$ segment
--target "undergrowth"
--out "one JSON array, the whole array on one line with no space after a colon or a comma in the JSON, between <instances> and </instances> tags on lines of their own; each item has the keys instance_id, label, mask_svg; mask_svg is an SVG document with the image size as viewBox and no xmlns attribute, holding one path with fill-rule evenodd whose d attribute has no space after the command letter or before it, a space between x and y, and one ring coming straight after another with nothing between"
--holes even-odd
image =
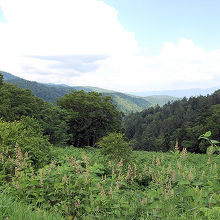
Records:
<instances>
[{"instance_id":1,"label":"undergrowth","mask_svg":"<svg viewBox=\"0 0 220 220\"><path fill-rule=\"evenodd\" d=\"M54 212L59 216L55 219L62 219L61 216L66 219L162 219L211 219L215 220L220 218L220 208L219 203L220 199L219 164L219 155L198 155L189 153L184 149L180 152L177 148L173 153L133 152L132 162L124 164L123 160L117 161L112 160L108 161L101 153L99 149L79 149L73 148L53 148L52 152L53 158L50 164L40 169L36 170L29 164L24 155L17 155L16 168L9 178L3 175L1 178L1 188L7 191L7 197L12 198L17 198L17 201L8 200L10 205L4 205L8 201L3 199L3 205L0 206L2 210L6 210L2 218L17 219L24 219L22 213L30 212L34 219L53 219ZM10 160L5 153L0 160L0 164Z\"/></svg>"}]
</instances>

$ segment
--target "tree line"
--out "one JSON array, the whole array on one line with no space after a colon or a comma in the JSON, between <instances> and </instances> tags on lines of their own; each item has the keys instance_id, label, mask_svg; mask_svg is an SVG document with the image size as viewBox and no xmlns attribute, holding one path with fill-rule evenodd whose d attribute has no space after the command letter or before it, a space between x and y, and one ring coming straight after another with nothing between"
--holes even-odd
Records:
<instances>
[{"instance_id":1,"label":"tree line","mask_svg":"<svg viewBox=\"0 0 220 220\"><path fill-rule=\"evenodd\" d=\"M136 150L159 151L166 151L173 150L173 149L177 142L180 148L185 148L189 151L199 153L205 152L207 143L203 140L198 140L199 136L209 130L212 132L212 138L219 140L220 136L220 90L215 91L212 95L186 98L181 100L170 102L162 107L156 106L145 110L139 113L134 113L125 117L124 124L126 137L132 141Z\"/></svg>"},{"instance_id":2,"label":"tree line","mask_svg":"<svg viewBox=\"0 0 220 220\"><path fill-rule=\"evenodd\" d=\"M42 135L46 136L51 144L56 145L63 146L67 145L76 147L95 146L101 137L105 136L112 132L124 132L128 140L130 140L135 150L160 151L168 151L172 150L177 142L180 149L185 148L189 151L199 153L205 152L208 144L203 140L198 140L199 136L209 130L212 132L212 138L218 140L220 136L220 89L211 95L187 98L169 103L161 107L159 106L149 108L141 112L132 114L125 116L118 110L111 97L102 95L101 93L94 92L76 91L74 90L58 99L56 105L47 102L33 95L29 89L21 89L11 84L4 82L2 74L0 74L0 118L6 122L21 121L25 124L33 125L38 124ZM28 117L32 119L25 120L24 117Z\"/></svg>"}]
</instances>

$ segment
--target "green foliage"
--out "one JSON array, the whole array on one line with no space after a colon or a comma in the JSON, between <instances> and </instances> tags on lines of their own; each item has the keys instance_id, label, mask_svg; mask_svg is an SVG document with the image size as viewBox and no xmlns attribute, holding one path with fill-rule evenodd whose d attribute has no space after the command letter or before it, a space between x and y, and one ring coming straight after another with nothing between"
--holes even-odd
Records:
<instances>
[{"instance_id":1,"label":"green foliage","mask_svg":"<svg viewBox=\"0 0 220 220\"><path fill-rule=\"evenodd\" d=\"M207 141L209 141L207 142L211 145L207 148L207 154L213 154L215 153L220 154L220 147L216 146L219 144L220 144L220 142L219 142L215 140L210 139L212 133L210 132L212 131L209 131L199 137L199 139L203 139Z\"/></svg>"},{"instance_id":2,"label":"green foliage","mask_svg":"<svg viewBox=\"0 0 220 220\"><path fill-rule=\"evenodd\" d=\"M214 150L218 152L218 141L212 140L220 137L220 91L217 91L211 96L186 99L168 104L163 107L156 106L140 113L130 115L125 122L126 134L137 149L165 151L175 148L175 152L168 153L138 152L131 151L130 142L125 141L124 134L114 132L120 130L122 115L116 108L112 99L95 92L86 93L82 91L74 92L58 100L58 106L53 106L33 96L29 90L22 90L4 82L0 87L0 116L4 118L0 122L0 219L63 219L118 219L219 219L219 184L219 154L213 154ZM51 147L48 138L52 144L62 145L68 143L77 146L95 145L98 141L99 149L88 147L81 149L70 146L66 148ZM206 143L209 143L208 154L191 154L186 151L203 152L207 149ZM123 95L119 94L117 99L122 102ZM142 100L135 100L137 105L141 105ZM131 98L125 102L129 103L133 99Z\"/></svg>"},{"instance_id":3,"label":"green foliage","mask_svg":"<svg viewBox=\"0 0 220 220\"><path fill-rule=\"evenodd\" d=\"M208 208L204 207L200 209L200 210L208 220L213 220L220 219L220 207Z\"/></svg>"},{"instance_id":4,"label":"green foliage","mask_svg":"<svg viewBox=\"0 0 220 220\"><path fill-rule=\"evenodd\" d=\"M33 211L33 207L31 206L26 205L18 201L17 201L15 197L9 197L9 195L4 191L5 192L0 192L0 218L1 220L5 219L14 220L43 220L41 219L48 220L52 220L57 219L61 220L63 219L61 215L53 213L53 214L50 213L43 210L38 209L38 211Z\"/></svg>"},{"instance_id":5,"label":"green foliage","mask_svg":"<svg viewBox=\"0 0 220 220\"><path fill-rule=\"evenodd\" d=\"M74 147L90 146L94 146L98 139L106 134L106 133L120 129L121 125L121 120L122 114L117 110L116 106L112 103L112 99L109 96L103 97L100 93L92 92L87 93L83 91L72 91L72 94L67 94L61 98L57 102L58 106L59 106L67 111L69 115L69 120L68 120L70 140L69 144L76 146Z\"/></svg>"},{"instance_id":6,"label":"green foliage","mask_svg":"<svg viewBox=\"0 0 220 220\"><path fill-rule=\"evenodd\" d=\"M10 79L5 81L8 82L8 83L16 85L20 88L25 89L30 89L34 95L48 102L50 102L54 104L56 103L56 99L61 97L66 94L71 92L72 90L72 88L71 87L55 86L51 86L32 81L25 80L20 78L15 78L17 79Z\"/></svg>"},{"instance_id":7,"label":"green foliage","mask_svg":"<svg viewBox=\"0 0 220 220\"><path fill-rule=\"evenodd\" d=\"M185 150L177 154L145 152L135 152L134 161L127 164L122 163L121 161L116 163L112 161L106 162L99 149L55 148L53 149L54 161L37 171L33 172L29 169L18 170L15 177L9 182L1 187L7 189L8 197L14 198L16 197L26 206L30 206L37 211L40 207L40 214L46 211L46 216L51 212L60 214L67 219L153 219L190 219L194 220L201 219L219 219L219 169L217 165L219 159L219 155L199 155L187 153ZM6 210L3 208L0 206L0 210ZM36 212L32 212L34 217Z\"/></svg>"},{"instance_id":8,"label":"green foliage","mask_svg":"<svg viewBox=\"0 0 220 220\"><path fill-rule=\"evenodd\" d=\"M135 150L162 151L167 151L172 150L175 145L176 140L178 140L180 149L187 148L188 151L198 153L205 153L206 149L204 140L198 140L199 136L208 130L212 131L213 139L219 141L220 133L220 92L216 91L214 94L206 96L192 97L188 99L185 98L181 100L166 104L162 107L157 106L153 108L150 108L139 113L131 114L125 117L124 125L126 137L130 140L135 140Z\"/></svg>"},{"instance_id":9,"label":"green foliage","mask_svg":"<svg viewBox=\"0 0 220 220\"><path fill-rule=\"evenodd\" d=\"M110 133L109 135L101 138L97 144L101 149L101 153L106 156L110 159L112 160L119 161L122 159L124 161L125 161L129 160L129 156L130 158L132 154L132 148L129 143L125 141L124 136L122 133Z\"/></svg>"},{"instance_id":10,"label":"green foliage","mask_svg":"<svg viewBox=\"0 0 220 220\"><path fill-rule=\"evenodd\" d=\"M165 95L154 95L150 96L147 96L143 98L148 101L154 105L156 106L157 105L162 106L170 102L173 102L181 99L176 97Z\"/></svg>"},{"instance_id":11,"label":"green foliage","mask_svg":"<svg viewBox=\"0 0 220 220\"><path fill-rule=\"evenodd\" d=\"M11 121L18 120L23 116L37 117L37 116L42 109L43 109L45 105L44 101L36 97L32 94L30 90L25 90L18 88L13 85L12 85L5 83L0 88L0 117L7 121Z\"/></svg>"},{"instance_id":12,"label":"green foliage","mask_svg":"<svg viewBox=\"0 0 220 220\"><path fill-rule=\"evenodd\" d=\"M128 114L132 112L139 112L150 107L153 104L151 103L143 98L144 97L138 97L121 93L117 92L110 92L106 93L106 92L101 93L105 96L109 96L112 97L113 101L113 103L117 105L118 110L122 111L123 113Z\"/></svg>"},{"instance_id":13,"label":"green foliage","mask_svg":"<svg viewBox=\"0 0 220 220\"><path fill-rule=\"evenodd\" d=\"M44 100L52 103L55 104L57 99L60 98L66 94L71 93L72 90L83 90L86 92L93 92L91 91L102 93L104 97L105 96L111 96L113 100L113 103L117 105L118 110L123 112L126 114L133 112L140 111L149 107L153 104L146 100L142 97L138 97L117 92L94 87L76 86L72 87L60 85L54 85L56 84L49 85L31 81L25 80L21 78L14 76L11 74L4 72L3 73L4 77L5 75L5 80L9 83L17 85L20 88L26 89L30 89L34 95Z\"/></svg>"},{"instance_id":14,"label":"green foliage","mask_svg":"<svg viewBox=\"0 0 220 220\"><path fill-rule=\"evenodd\" d=\"M0 163L0 171L3 175L10 174L14 174L15 168L19 164L15 164L20 160L20 154L25 155L26 161L30 161L32 166L36 168L42 167L49 162L51 158L50 155L50 151L51 145L48 141L46 137L44 137L40 126L37 121L31 118L27 117L23 117L20 121L9 122L5 122L0 119L0 158L1 156ZM25 154L27 151L29 155Z\"/></svg>"},{"instance_id":15,"label":"green foliage","mask_svg":"<svg viewBox=\"0 0 220 220\"><path fill-rule=\"evenodd\" d=\"M69 128L67 123L69 118L68 112L64 109L59 108L61 107L48 105L48 107L44 109L40 112L38 116L38 120L43 129L43 134L48 136L51 144L62 146L66 145L69 139L68 133Z\"/></svg>"},{"instance_id":16,"label":"green foliage","mask_svg":"<svg viewBox=\"0 0 220 220\"><path fill-rule=\"evenodd\" d=\"M0 115L5 121L9 121L20 120L24 116L28 116L33 117L37 119L43 129L43 134L49 136L50 143L55 144L64 145L68 141L69 137L67 133L68 127L67 122L68 118L68 114L65 110L51 104L45 102L41 99L36 97L32 94L30 90L26 90L18 88L10 84L4 83L4 85L0 87Z\"/></svg>"}]
</instances>

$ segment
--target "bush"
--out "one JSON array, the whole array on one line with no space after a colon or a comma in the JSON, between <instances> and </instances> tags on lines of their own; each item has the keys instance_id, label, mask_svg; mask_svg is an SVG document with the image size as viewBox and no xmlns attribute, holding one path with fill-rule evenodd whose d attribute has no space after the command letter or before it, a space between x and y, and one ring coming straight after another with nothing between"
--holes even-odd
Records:
<instances>
[{"instance_id":1,"label":"bush","mask_svg":"<svg viewBox=\"0 0 220 220\"><path fill-rule=\"evenodd\" d=\"M115 133L111 133L107 136L101 138L97 144L101 149L101 152L110 159L116 161L118 161L122 159L125 161L127 161L128 160L132 153L132 147L131 147L129 142L126 142L124 138L124 134L113 132Z\"/></svg>"},{"instance_id":2,"label":"bush","mask_svg":"<svg viewBox=\"0 0 220 220\"><path fill-rule=\"evenodd\" d=\"M50 161L50 148L52 145L48 142L48 138L44 136L40 127L37 121L31 118L27 117L23 117L20 121L9 122L5 122L0 119L0 173L4 169L6 173L2 174L7 174L7 172L13 174L14 168L17 165L13 163L14 162L25 158L36 168L42 167Z\"/></svg>"}]
</instances>

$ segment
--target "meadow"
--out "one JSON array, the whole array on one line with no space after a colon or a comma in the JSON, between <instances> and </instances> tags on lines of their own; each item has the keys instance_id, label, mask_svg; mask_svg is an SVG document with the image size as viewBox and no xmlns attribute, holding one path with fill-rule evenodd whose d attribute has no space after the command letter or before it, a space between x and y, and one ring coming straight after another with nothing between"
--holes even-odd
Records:
<instances>
[{"instance_id":1,"label":"meadow","mask_svg":"<svg viewBox=\"0 0 220 220\"><path fill-rule=\"evenodd\" d=\"M209 154L195 154L189 153L184 149L166 153L158 152L133 151L128 160L110 160L102 154L100 150L88 147L83 149L71 147L65 148L53 147L52 152L52 159L50 164L38 169L32 168L27 156L22 154L17 145L15 160L7 156L7 152L4 152L0 158L0 164L16 164L14 174L0 175L0 219L144 219L196 219L214 219L212 220L220 219L220 202L219 155Z\"/></svg>"}]
</instances>

